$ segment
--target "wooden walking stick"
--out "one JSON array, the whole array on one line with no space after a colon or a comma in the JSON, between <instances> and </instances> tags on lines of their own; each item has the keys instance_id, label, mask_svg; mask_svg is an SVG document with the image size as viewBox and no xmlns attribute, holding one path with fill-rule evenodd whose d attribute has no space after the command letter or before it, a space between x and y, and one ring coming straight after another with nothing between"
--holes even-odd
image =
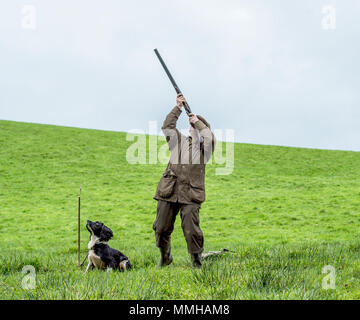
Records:
<instances>
[{"instance_id":1,"label":"wooden walking stick","mask_svg":"<svg viewBox=\"0 0 360 320\"><path fill-rule=\"evenodd\" d=\"M80 186L78 198L78 267L80 267L80 215L81 199L81 186Z\"/></svg>"}]
</instances>

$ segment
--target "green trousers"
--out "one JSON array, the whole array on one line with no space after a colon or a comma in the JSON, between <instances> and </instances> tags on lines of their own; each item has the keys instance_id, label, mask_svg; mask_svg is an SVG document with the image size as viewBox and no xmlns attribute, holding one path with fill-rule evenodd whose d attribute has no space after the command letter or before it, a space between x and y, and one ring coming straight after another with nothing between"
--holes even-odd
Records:
<instances>
[{"instance_id":1,"label":"green trousers","mask_svg":"<svg viewBox=\"0 0 360 320\"><path fill-rule=\"evenodd\" d=\"M179 211L182 221L181 225L187 243L188 253L201 253L203 250L204 237L199 225L200 222L199 215L200 206L195 204L187 204L175 203L159 200L158 199L157 212L157 216L154 222L153 227L155 232L156 244L158 248L165 247L170 243L176 217Z\"/></svg>"}]
</instances>

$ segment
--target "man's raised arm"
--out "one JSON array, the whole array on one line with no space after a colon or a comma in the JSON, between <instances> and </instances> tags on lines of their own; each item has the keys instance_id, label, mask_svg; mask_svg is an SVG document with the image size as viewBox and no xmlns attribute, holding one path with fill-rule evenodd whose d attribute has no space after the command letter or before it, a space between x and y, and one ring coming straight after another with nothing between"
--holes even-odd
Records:
<instances>
[{"instance_id":1,"label":"man's raised arm","mask_svg":"<svg viewBox=\"0 0 360 320\"><path fill-rule=\"evenodd\" d=\"M211 157L214 151L216 143L215 135L213 133L210 128L207 127L201 120L196 117L196 118L193 123L195 128L198 130L200 135L203 139L204 160L204 163L207 163Z\"/></svg>"},{"instance_id":2,"label":"man's raised arm","mask_svg":"<svg viewBox=\"0 0 360 320\"><path fill-rule=\"evenodd\" d=\"M176 124L179 117L182 112L182 105L183 101L185 101L184 97L180 94L178 94L176 99L177 103L177 104L171 111L167 116L163 123L162 130L166 138L166 140L169 146L169 148L171 151L175 145L176 147L178 140L178 136L181 136L180 132L176 129Z\"/></svg>"}]
</instances>

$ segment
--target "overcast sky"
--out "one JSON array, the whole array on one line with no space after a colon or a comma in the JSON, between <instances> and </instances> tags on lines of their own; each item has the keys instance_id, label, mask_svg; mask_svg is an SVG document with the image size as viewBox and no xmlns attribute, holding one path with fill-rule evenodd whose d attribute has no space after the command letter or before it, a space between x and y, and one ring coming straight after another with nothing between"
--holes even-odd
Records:
<instances>
[{"instance_id":1,"label":"overcast sky","mask_svg":"<svg viewBox=\"0 0 360 320\"><path fill-rule=\"evenodd\" d=\"M234 129L237 142L350 150L360 151L360 22L360 0L329 1L305 0L219 1L210 0L148 1L31 0L23 1L13 0L0 3L0 119L122 131L137 129L148 130L148 121L157 120L160 127L165 115L175 104L175 93L152 50L157 47L168 65L194 112L203 115L215 129ZM323 29L324 17L328 15L321 11L326 4L336 7L336 29ZM25 5L33 5L36 10L36 29L29 29L28 11L22 11ZM180 120L180 127L187 126L185 113Z\"/></svg>"}]
</instances>

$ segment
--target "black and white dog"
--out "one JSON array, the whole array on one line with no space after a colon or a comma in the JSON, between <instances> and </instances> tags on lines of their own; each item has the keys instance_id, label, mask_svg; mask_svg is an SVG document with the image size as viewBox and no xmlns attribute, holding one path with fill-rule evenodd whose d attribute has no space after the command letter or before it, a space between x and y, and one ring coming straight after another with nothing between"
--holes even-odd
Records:
<instances>
[{"instance_id":1,"label":"black and white dog","mask_svg":"<svg viewBox=\"0 0 360 320\"><path fill-rule=\"evenodd\" d=\"M87 267L86 272L88 272L90 268L107 269L108 271L114 269L118 269L124 271L130 269L131 265L129 259L121 252L117 250L110 247L107 243L113 236L112 230L99 221L93 222L88 219L86 226L87 229L90 233L90 240L88 244L89 253L88 254L88 258L89 262Z\"/></svg>"}]
</instances>

